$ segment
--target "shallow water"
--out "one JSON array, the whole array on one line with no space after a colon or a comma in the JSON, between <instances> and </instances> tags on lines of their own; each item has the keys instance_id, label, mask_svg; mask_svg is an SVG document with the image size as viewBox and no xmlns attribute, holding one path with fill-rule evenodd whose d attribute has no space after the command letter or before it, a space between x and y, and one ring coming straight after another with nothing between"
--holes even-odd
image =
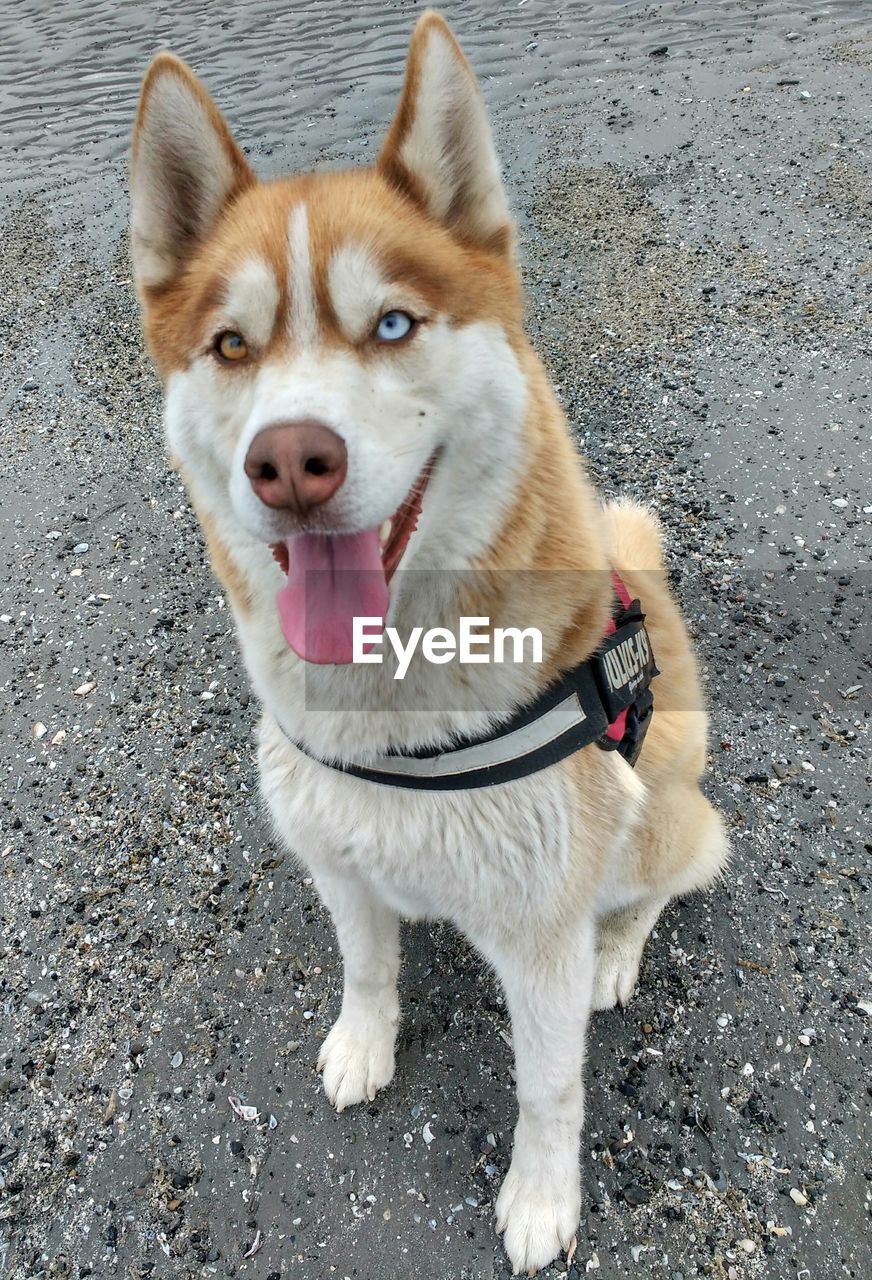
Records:
<instances>
[{"instance_id":1,"label":"shallow water","mask_svg":"<svg viewBox=\"0 0 872 1280\"><path fill-rule=\"evenodd\" d=\"M125 157L141 74L155 50L168 46L190 61L232 117L239 137L268 153L275 146L294 152L293 132L313 129L316 146L327 143L334 154L355 154L375 121L384 121L397 89L409 31L422 5L405 2L283 3L279 0L253 0L230 10L204 3L112 3L108 0L21 4L4 24L0 46L0 183L36 188L66 178L94 176ZM502 121L522 123L532 108L527 96L535 86L535 108L570 104L578 99L579 80L620 70L650 71L653 51L667 45L671 69L743 48L775 64L789 51L791 34L813 31L819 36L870 17L865 0L837 0L827 5L766 0L667 0L657 5L634 0L572 0L559 6L535 0L484 3L468 1L444 6L482 80L488 101Z\"/></svg>"}]
</instances>

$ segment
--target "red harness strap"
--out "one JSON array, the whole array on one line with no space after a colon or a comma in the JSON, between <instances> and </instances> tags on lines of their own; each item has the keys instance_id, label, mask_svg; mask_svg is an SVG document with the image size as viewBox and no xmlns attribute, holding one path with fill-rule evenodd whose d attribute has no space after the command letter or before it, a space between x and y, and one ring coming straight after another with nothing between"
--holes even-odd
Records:
<instances>
[{"instance_id":1,"label":"red harness strap","mask_svg":"<svg viewBox=\"0 0 872 1280\"><path fill-rule=\"evenodd\" d=\"M621 742L626 732L627 708L621 712L615 720L610 723L605 735L612 741ZM626 585L616 571L612 571L612 580L615 593L621 603L623 609L629 608L632 603L632 599ZM610 615L605 632L606 637L612 635L616 629L616 625L614 617Z\"/></svg>"}]
</instances>

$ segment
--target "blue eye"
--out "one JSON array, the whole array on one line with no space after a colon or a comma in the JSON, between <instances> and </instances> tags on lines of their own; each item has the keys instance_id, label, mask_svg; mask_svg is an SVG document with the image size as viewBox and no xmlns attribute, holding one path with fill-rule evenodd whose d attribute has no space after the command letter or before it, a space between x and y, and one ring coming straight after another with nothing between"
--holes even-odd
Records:
<instances>
[{"instance_id":1,"label":"blue eye","mask_svg":"<svg viewBox=\"0 0 872 1280\"><path fill-rule=\"evenodd\" d=\"M384 314L380 319L377 330L377 336L380 340L389 342L400 340L409 334L414 324L413 318L406 313L398 310L393 310Z\"/></svg>"}]
</instances>

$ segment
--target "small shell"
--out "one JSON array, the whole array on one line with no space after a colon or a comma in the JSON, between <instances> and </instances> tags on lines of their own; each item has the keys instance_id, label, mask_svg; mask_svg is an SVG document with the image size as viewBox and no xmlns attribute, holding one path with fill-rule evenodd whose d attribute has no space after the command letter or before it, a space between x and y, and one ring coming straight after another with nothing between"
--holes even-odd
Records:
<instances>
[{"instance_id":1,"label":"small shell","mask_svg":"<svg viewBox=\"0 0 872 1280\"><path fill-rule=\"evenodd\" d=\"M242 1104L238 1096L234 1095L228 1095L228 1101L235 1115L240 1119L247 1122L257 1120L259 1116L258 1108L250 1105Z\"/></svg>"},{"instance_id":2,"label":"small shell","mask_svg":"<svg viewBox=\"0 0 872 1280\"><path fill-rule=\"evenodd\" d=\"M249 1249L243 1254L243 1258L248 1258L253 1256L261 1249L263 1242L263 1238L261 1230L257 1229L252 1243Z\"/></svg>"}]
</instances>

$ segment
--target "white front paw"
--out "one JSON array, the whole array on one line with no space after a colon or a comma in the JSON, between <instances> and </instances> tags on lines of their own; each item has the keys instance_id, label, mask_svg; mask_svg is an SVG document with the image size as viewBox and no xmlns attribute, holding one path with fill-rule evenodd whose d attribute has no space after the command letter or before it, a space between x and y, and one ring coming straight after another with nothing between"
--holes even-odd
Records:
<instances>
[{"instance_id":1,"label":"white front paw","mask_svg":"<svg viewBox=\"0 0 872 1280\"><path fill-rule=\"evenodd\" d=\"M505 1232L504 1243L515 1275L525 1273L532 1275L552 1262L561 1250L569 1250L578 1225L581 1207L580 1176L576 1156L570 1161L529 1161L516 1156L503 1183L496 1205L497 1231Z\"/></svg>"},{"instance_id":2,"label":"white front paw","mask_svg":"<svg viewBox=\"0 0 872 1280\"><path fill-rule=\"evenodd\" d=\"M394 1075L394 1049L398 1019L387 1017L378 1012L352 1014L343 1011L322 1045L317 1066L318 1071L323 1073L323 1082L326 1095L338 1112L356 1103L374 1099L378 1091L389 1084Z\"/></svg>"}]
</instances>

